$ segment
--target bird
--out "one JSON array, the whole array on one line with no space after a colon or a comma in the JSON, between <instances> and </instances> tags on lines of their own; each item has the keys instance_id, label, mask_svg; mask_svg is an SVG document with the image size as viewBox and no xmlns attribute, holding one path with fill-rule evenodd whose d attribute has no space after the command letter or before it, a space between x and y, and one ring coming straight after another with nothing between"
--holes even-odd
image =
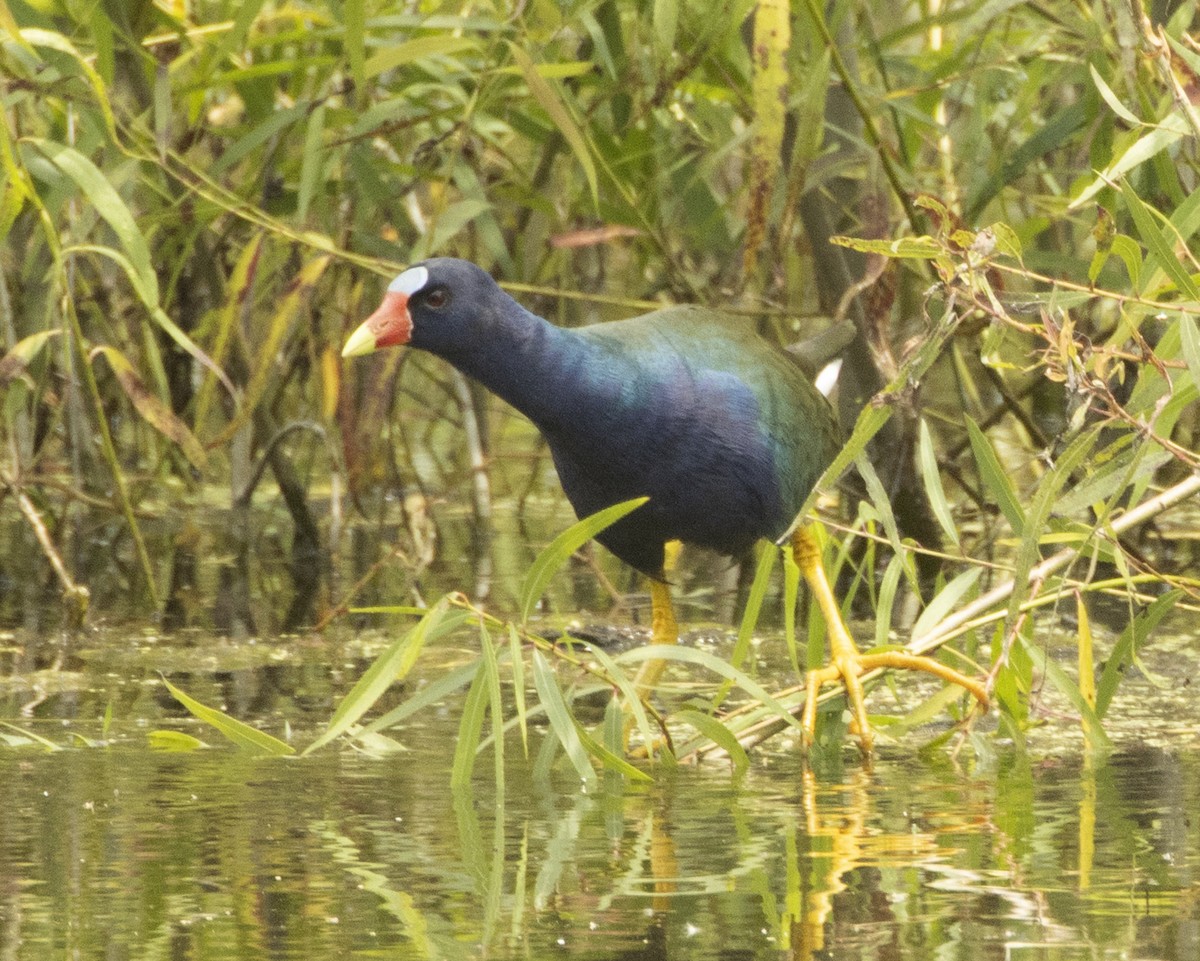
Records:
<instances>
[{"instance_id":1,"label":"bird","mask_svg":"<svg viewBox=\"0 0 1200 961\"><path fill-rule=\"evenodd\" d=\"M437 355L523 413L545 437L565 495L579 518L639 496L649 500L596 536L604 547L648 579L651 599L651 644L676 644L679 634L668 582L669 559L680 541L735 557L746 553L758 540L789 537L793 555L825 619L830 648L829 664L807 671L802 730L806 746L814 741L817 695L823 685L841 680L846 688L853 730L867 756L874 746L860 676L879 667L930 672L969 691L986 707L984 685L932 659L895 651L862 654L857 649L826 576L814 521L796 523L798 511L843 444L833 410L794 356L759 335L746 320L706 306L676 305L635 317L574 328L557 327L523 307L476 263L442 256L412 265L390 281L378 308L350 334L341 353L348 359L402 344ZM634 681L639 697L651 693L665 666L664 659L648 658Z\"/></svg>"}]
</instances>

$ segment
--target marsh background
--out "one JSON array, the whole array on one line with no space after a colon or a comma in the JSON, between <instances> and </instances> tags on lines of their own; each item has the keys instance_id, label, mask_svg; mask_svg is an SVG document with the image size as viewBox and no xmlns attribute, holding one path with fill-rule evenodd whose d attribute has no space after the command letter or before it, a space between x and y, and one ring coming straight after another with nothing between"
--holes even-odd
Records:
<instances>
[{"instance_id":1,"label":"marsh background","mask_svg":"<svg viewBox=\"0 0 1200 961\"><path fill-rule=\"evenodd\" d=\"M1195 581L1200 192L1194 3L829 2L464 3L0 0L0 330L0 506L0 949L5 957L518 956L1195 958L1200 937ZM612 683L649 607L633 579L599 548L558 557L533 610L529 571L540 551L573 522L534 429L436 360L400 350L343 366L340 345L403 265L440 253L479 261L530 308L564 326L605 321L676 301L723 305L782 344L850 330L838 403L858 466L840 465L819 508L862 645L934 639L956 666L992 673L993 714L964 725L966 704L907 678L881 686L872 703L886 743L873 769L845 750L836 703L810 767L786 730L728 761L622 768L612 756ZM706 721L727 677L759 683L769 702L738 688L724 709L794 710L792 686L823 640L817 615L786 616L762 554L756 564L686 557L677 586L695 660L676 664L660 704L685 753L730 747L740 720ZM360 682L380 658L399 684L364 693ZM275 739L227 743L230 716ZM169 691L165 681L221 713L204 722ZM612 654L550 645L566 629ZM302 758L262 756L336 734ZM953 613L975 602L974 617L938 635Z\"/></svg>"}]
</instances>

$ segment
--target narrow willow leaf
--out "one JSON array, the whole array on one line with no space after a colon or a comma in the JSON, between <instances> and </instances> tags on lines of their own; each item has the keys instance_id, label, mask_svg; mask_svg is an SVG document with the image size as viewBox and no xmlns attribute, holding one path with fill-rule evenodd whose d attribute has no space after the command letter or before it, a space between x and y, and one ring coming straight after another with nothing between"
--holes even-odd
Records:
<instances>
[{"instance_id":1,"label":"narrow willow leaf","mask_svg":"<svg viewBox=\"0 0 1200 961\"><path fill-rule=\"evenodd\" d=\"M789 727L800 729L800 723L778 700L744 672L734 667L723 659L697 648L665 645L647 645L623 653L616 659L618 663L631 662L635 663L647 660L666 660L694 664L722 677L730 679L751 697L787 723Z\"/></svg>"},{"instance_id":2,"label":"narrow willow leaf","mask_svg":"<svg viewBox=\"0 0 1200 961\"><path fill-rule=\"evenodd\" d=\"M784 625L785 641L792 666L798 677L802 672L796 635L796 611L798 602L801 573L791 550L783 550L784 584L783 598L784 610Z\"/></svg>"},{"instance_id":3,"label":"narrow willow leaf","mask_svg":"<svg viewBox=\"0 0 1200 961\"><path fill-rule=\"evenodd\" d=\"M756 627L775 561L779 551L775 545L768 544L760 547L756 570L733 650L729 658L730 664L735 668L741 668L749 654L753 633ZM711 709L715 710L721 704L731 688L732 682L727 680L713 697Z\"/></svg>"},{"instance_id":4,"label":"narrow willow leaf","mask_svg":"<svg viewBox=\"0 0 1200 961\"><path fill-rule=\"evenodd\" d=\"M930 430L925 419L921 418L919 422L918 437L918 465L926 493L933 512L944 534L956 547L960 547L959 535L945 491L940 479L940 472Z\"/></svg>"},{"instance_id":5,"label":"narrow willow leaf","mask_svg":"<svg viewBox=\"0 0 1200 961\"><path fill-rule=\"evenodd\" d=\"M217 709L209 707L191 697L163 678L163 683L174 698L194 716L212 727L240 748L262 754L281 756L295 753L293 747L272 736L238 720Z\"/></svg>"},{"instance_id":6,"label":"narrow willow leaf","mask_svg":"<svg viewBox=\"0 0 1200 961\"><path fill-rule=\"evenodd\" d=\"M836 236L829 239L831 243L864 253L879 254L890 258L903 259L934 259L944 253L942 245L934 238L927 236L907 236L893 240L856 238L843 236Z\"/></svg>"},{"instance_id":7,"label":"narrow willow leaf","mask_svg":"<svg viewBox=\"0 0 1200 961\"><path fill-rule=\"evenodd\" d=\"M1089 63L1088 67L1092 80L1102 97L1115 114L1132 126L1137 127L1143 126L1141 120L1124 106L1110 87L1097 71L1094 65Z\"/></svg>"},{"instance_id":8,"label":"narrow willow leaf","mask_svg":"<svg viewBox=\"0 0 1200 961\"><path fill-rule=\"evenodd\" d=\"M959 574L943 587L924 609L911 630L911 637L921 637L957 607L960 601L977 583L982 573L982 568L972 567Z\"/></svg>"},{"instance_id":9,"label":"narrow willow leaf","mask_svg":"<svg viewBox=\"0 0 1200 961\"><path fill-rule=\"evenodd\" d=\"M322 104L316 107L309 116L306 127L301 158L300 178L297 193L297 220L302 223L307 219L309 208L321 179L323 154L322 147L322 140L325 124L326 107Z\"/></svg>"},{"instance_id":10,"label":"narrow willow leaf","mask_svg":"<svg viewBox=\"0 0 1200 961\"><path fill-rule=\"evenodd\" d=\"M579 548L598 533L645 503L649 498L640 497L611 506L577 522L559 535L540 553L531 566L523 582L519 594L522 623L528 621L551 578Z\"/></svg>"},{"instance_id":11,"label":"narrow willow leaf","mask_svg":"<svg viewBox=\"0 0 1200 961\"><path fill-rule=\"evenodd\" d=\"M189 336L181 330L158 305L150 309L150 315L159 328L202 365L214 373L232 394L232 386L227 376ZM63 254L91 253L106 257L121 267L144 303L149 302L138 289L141 282L133 265L123 253L111 247L87 244L64 246Z\"/></svg>"},{"instance_id":12,"label":"narrow willow leaf","mask_svg":"<svg viewBox=\"0 0 1200 961\"><path fill-rule=\"evenodd\" d=\"M122 139L118 135L114 116L107 92L107 88L101 76L91 64L91 56L85 57L63 34L52 31L29 27L20 29L20 38L25 43L37 47L46 47L65 53L77 63L91 86L96 98L106 130L114 143L120 143Z\"/></svg>"},{"instance_id":13,"label":"narrow willow leaf","mask_svg":"<svg viewBox=\"0 0 1200 961\"><path fill-rule=\"evenodd\" d=\"M344 47L350 66L351 76L361 97L365 96L367 77L365 66L365 0L346 0L343 6L344 30Z\"/></svg>"},{"instance_id":14,"label":"narrow willow leaf","mask_svg":"<svg viewBox=\"0 0 1200 961\"><path fill-rule=\"evenodd\" d=\"M256 233L244 247L239 255L224 292L225 301L216 319L216 332L212 350L212 360L215 367L220 368L225 362L228 349L243 313L251 304L253 282L266 234L260 231ZM195 402L194 430L203 432L215 387L213 377L206 377L202 383Z\"/></svg>"},{"instance_id":15,"label":"narrow willow leaf","mask_svg":"<svg viewBox=\"0 0 1200 961\"><path fill-rule=\"evenodd\" d=\"M510 52L521 69L531 93L548 115L568 144L584 171L595 206L599 204L597 176L590 150L584 136L556 91L537 71L533 61L523 49L512 41L508 41Z\"/></svg>"},{"instance_id":16,"label":"narrow willow leaf","mask_svg":"<svg viewBox=\"0 0 1200 961\"><path fill-rule=\"evenodd\" d=\"M158 280L152 264L148 245L130 210L102 171L89 159L71 147L45 140L30 139L33 144L78 186L98 213L110 226L120 242L137 276L137 293L149 308L157 307L159 303Z\"/></svg>"},{"instance_id":17,"label":"narrow willow leaf","mask_svg":"<svg viewBox=\"0 0 1200 961\"><path fill-rule=\"evenodd\" d=\"M1187 120L1180 112L1174 112L1163 121L1137 140L1134 144L1112 163L1068 205L1067 210L1078 209L1103 189L1122 179L1125 174L1173 144L1191 131Z\"/></svg>"},{"instance_id":18,"label":"narrow willow leaf","mask_svg":"<svg viewBox=\"0 0 1200 961\"><path fill-rule=\"evenodd\" d=\"M723 750L729 757L735 774L740 774L749 768L749 756L737 739L736 735L722 722L711 715L692 708L685 708L671 714L672 719L689 725L714 744Z\"/></svg>"},{"instance_id":19,"label":"narrow willow leaf","mask_svg":"<svg viewBox=\"0 0 1200 961\"><path fill-rule=\"evenodd\" d=\"M898 526L891 505L891 500L870 459L864 455L856 459L856 466L865 483L872 504L875 508L894 553L899 556L904 553Z\"/></svg>"},{"instance_id":20,"label":"narrow willow leaf","mask_svg":"<svg viewBox=\"0 0 1200 961\"><path fill-rule=\"evenodd\" d=\"M445 699L473 681L479 667L479 661L473 661L421 687L419 691L396 707L362 727L356 734L356 738L369 735L395 727L407 718L424 710L442 703Z\"/></svg>"},{"instance_id":21,"label":"narrow willow leaf","mask_svg":"<svg viewBox=\"0 0 1200 961\"><path fill-rule=\"evenodd\" d=\"M1125 265L1133 290L1142 291L1143 261L1141 248L1133 239L1124 234L1118 234L1112 241L1112 252L1120 258Z\"/></svg>"},{"instance_id":22,"label":"narrow willow leaf","mask_svg":"<svg viewBox=\"0 0 1200 961\"><path fill-rule=\"evenodd\" d=\"M364 67L366 78L372 79L385 72L428 57L438 55L446 56L470 50L479 50L479 42L471 37L462 37L449 34L438 34L418 38L388 46L367 59Z\"/></svg>"},{"instance_id":23,"label":"narrow willow leaf","mask_svg":"<svg viewBox=\"0 0 1200 961\"><path fill-rule=\"evenodd\" d=\"M18 341L0 360L0 386L4 386L23 373L37 356L49 339L60 334L60 330L44 330L30 335Z\"/></svg>"},{"instance_id":24,"label":"narrow willow leaf","mask_svg":"<svg viewBox=\"0 0 1200 961\"><path fill-rule=\"evenodd\" d=\"M1181 244L1189 242L1200 228L1200 187L1196 187L1188 196L1171 214L1169 220ZM1147 286L1156 285L1160 282L1155 275L1160 268L1156 257L1152 255L1146 259L1145 269L1148 277ZM1135 289L1143 289L1135 284ZM1137 245L1130 241L1136 249Z\"/></svg>"},{"instance_id":25,"label":"narrow willow leaf","mask_svg":"<svg viewBox=\"0 0 1200 961\"><path fill-rule=\"evenodd\" d=\"M848 467L857 460L871 440L892 416L892 407L867 404L860 413L849 438L809 494L789 528L775 543L782 545L787 542L798 525L806 519L816 502L821 488L831 485L837 482Z\"/></svg>"},{"instance_id":26,"label":"narrow willow leaf","mask_svg":"<svg viewBox=\"0 0 1200 961\"><path fill-rule=\"evenodd\" d=\"M1096 706L1096 683L1094 663L1094 641L1090 626L1090 621L1085 597L1081 591L1076 591L1078 681L1080 695L1094 713ZM1095 735L1090 729L1092 716L1081 716L1084 733L1090 743Z\"/></svg>"},{"instance_id":27,"label":"narrow willow leaf","mask_svg":"<svg viewBox=\"0 0 1200 961\"><path fill-rule=\"evenodd\" d=\"M519 633L515 624L507 623L507 630L509 645L515 713L520 732L524 757L528 758L529 754L524 662L524 653Z\"/></svg>"},{"instance_id":28,"label":"narrow willow leaf","mask_svg":"<svg viewBox=\"0 0 1200 961\"><path fill-rule=\"evenodd\" d=\"M493 643L484 621L480 618L479 626L483 668L483 675L487 685L488 707L491 719L494 763L494 786L500 797L504 797L505 775L505 761L504 716L499 664Z\"/></svg>"},{"instance_id":29,"label":"narrow willow leaf","mask_svg":"<svg viewBox=\"0 0 1200 961\"><path fill-rule=\"evenodd\" d=\"M98 354L106 359L122 389L142 419L178 446L196 470L203 470L207 465L207 457L201 444L183 421L175 415L168 405L152 392L120 351L110 346L98 346L90 353L93 360Z\"/></svg>"},{"instance_id":30,"label":"narrow willow leaf","mask_svg":"<svg viewBox=\"0 0 1200 961\"><path fill-rule=\"evenodd\" d=\"M208 443L209 448L221 446L230 440L252 416L266 389L275 376L278 352L288 333L300 316L301 308L331 261L331 256L322 254L303 266L288 286L272 318L264 340L257 350L256 365L236 415L217 436Z\"/></svg>"},{"instance_id":31,"label":"narrow willow leaf","mask_svg":"<svg viewBox=\"0 0 1200 961\"><path fill-rule=\"evenodd\" d=\"M37 744L49 751L57 751L62 749L58 744L30 730L18 726L7 721L0 720L0 727L6 728L17 733L20 737L29 743Z\"/></svg>"},{"instance_id":32,"label":"narrow willow leaf","mask_svg":"<svg viewBox=\"0 0 1200 961\"><path fill-rule=\"evenodd\" d=\"M1187 269L1174 252L1175 234L1171 228L1160 228L1155 211L1139 197L1126 180L1120 182L1121 192L1142 241L1155 257L1158 264L1170 278L1178 290L1192 300L1200 299L1200 291Z\"/></svg>"},{"instance_id":33,"label":"narrow willow leaf","mask_svg":"<svg viewBox=\"0 0 1200 961\"><path fill-rule=\"evenodd\" d=\"M636 689L633 678L623 670L617 662L602 648L585 640L578 639L574 642L582 645L598 662L608 678L618 689L632 714L643 744L647 749L648 754L652 756L655 742L655 732Z\"/></svg>"},{"instance_id":34,"label":"narrow willow leaf","mask_svg":"<svg viewBox=\"0 0 1200 961\"><path fill-rule=\"evenodd\" d=\"M166 730L154 730L147 734L148 745L152 750L172 752L184 752L197 750L206 747L205 742L191 735L176 731Z\"/></svg>"},{"instance_id":35,"label":"narrow willow leaf","mask_svg":"<svg viewBox=\"0 0 1200 961\"><path fill-rule=\"evenodd\" d=\"M880 583L878 600L875 612L875 633L874 642L876 647L882 647L889 643L893 617L895 598L904 569L904 553L895 553L889 561Z\"/></svg>"},{"instance_id":36,"label":"narrow willow leaf","mask_svg":"<svg viewBox=\"0 0 1200 961\"><path fill-rule=\"evenodd\" d=\"M1063 669L1038 645L1031 642L1021 633L1018 634L1019 642L1036 667L1041 670L1050 682L1072 705L1080 714L1089 749L1095 752L1106 752L1112 750L1112 745L1102 726L1100 717L1087 702L1081 694L1079 687Z\"/></svg>"},{"instance_id":37,"label":"narrow willow leaf","mask_svg":"<svg viewBox=\"0 0 1200 961\"><path fill-rule=\"evenodd\" d=\"M988 439L976 423L969 415L964 415L972 450L984 484L995 499L998 505L1014 532L1019 535L1023 532L1025 525L1024 512L1009 479L1008 474L1001 465Z\"/></svg>"},{"instance_id":38,"label":"narrow willow leaf","mask_svg":"<svg viewBox=\"0 0 1200 961\"><path fill-rule=\"evenodd\" d=\"M1172 611L1183 595L1181 590L1173 590L1156 599L1133 619L1118 638L1107 660L1096 689L1096 715L1101 718L1105 716L1122 677L1124 668L1134 660L1137 650L1165 616Z\"/></svg>"},{"instance_id":39,"label":"narrow willow leaf","mask_svg":"<svg viewBox=\"0 0 1200 961\"><path fill-rule=\"evenodd\" d=\"M590 755L598 761L607 770L639 782L652 782L653 778L648 774L616 754L595 738L576 720L575 722L576 732L581 742Z\"/></svg>"},{"instance_id":40,"label":"narrow willow leaf","mask_svg":"<svg viewBox=\"0 0 1200 961\"><path fill-rule=\"evenodd\" d=\"M287 128L302 121L307 115L309 107L306 103L297 106L287 107L271 114L262 122L229 146L214 163L211 171L213 175L217 176L232 168L248 156L251 152L279 135Z\"/></svg>"},{"instance_id":41,"label":"narrow willow leaf","mask_svg":"<svg viewBox=\"0 0 1200 961\"><path fill-rule=\"evenodd\" d=\"M457 735L451 777L451 788L458 792L470 784L488 703L488 686L486 664L482 670L477 671L464 703Z\"/></svg>"},{"instance_id":42,"label":"narrow willow leaf","mask_svg":"<svg viewBox=\"0 0 1200 961\"><path fill-rule=\"evenodd\" d=\"M675 51L675 44L679 9L677 0L653 0L652 21L658 48L662 51L669 54Z\"/></svg>"},{"instance_id":43,"label":"narrow willow leaf","mask_svg":"<svg viewBox=\"0 0 1200 961\"><path fill-rule=\"evenodd\" d=\"M553 732L584 784L591 790L598 784L598 777L592 765L588 751L582 741L555 674L540 651L534 650L532 657L534 683Z\"/></svg>"},{"instance_id":44,"label":"narrow willow leaf","mask_svg":"<svg viewBox=\"0 0 1200 961\"><path fill-rule=\"evenodd\" d=\"M388 647L365 672L359 680L340 702L323 733L304 750L303 754L310 754L347 731L371 708L393 683L406 677L428 641L450 631L464 623L472 615L459 611L450 613L445 598L430 609L420 621Z\"/></svg>"},{"instance_id":45,"label":"narrow willow leaf","mask_svg":"<svg viewBox=\"0 0 1200 961\"><path fill-rule=\"evenodd\" d=\"M1188 314L1182 314L1178 320L1180 331L1182 352L1190 375L1194 384L1200 389L1200 335L1195 318Z\"/></svg>"}]
</instances>

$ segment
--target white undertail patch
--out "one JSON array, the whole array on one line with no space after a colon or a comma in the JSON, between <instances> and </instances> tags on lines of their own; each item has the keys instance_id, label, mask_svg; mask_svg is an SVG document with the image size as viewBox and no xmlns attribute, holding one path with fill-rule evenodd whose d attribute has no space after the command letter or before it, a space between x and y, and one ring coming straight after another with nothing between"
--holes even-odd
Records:
<instances>
[{"instance_id":1,"label":"white undertail patch","mask_svg":"<svg viewBox=\"0 0 1200 961\"><path fill-rule=\"evenodd\" d=\"M839 358L826 365L819 373L815 381L815 385L820 393L829 397L837 383L843 361Z\"/></svg>"}]
</instances>

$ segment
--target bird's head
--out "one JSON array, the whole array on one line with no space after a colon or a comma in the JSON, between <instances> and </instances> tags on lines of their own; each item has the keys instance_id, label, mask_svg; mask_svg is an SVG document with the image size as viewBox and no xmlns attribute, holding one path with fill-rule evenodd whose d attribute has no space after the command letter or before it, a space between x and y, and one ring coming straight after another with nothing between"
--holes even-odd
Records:
<instances>
[{"instance_id":1,"label":"bird's head","mask_svg":"<svg viewBox=\"0 0 1200 961\"><path fill-rule=\"evenodd\" d=\"M437 353L450 353L467 343L507 297L489 274L473 263L453 258L433 258L408 268L390 282L379 308L347 338L342 353L343 358L364 355L385 347L408 344Z\"/></svg>"}]
</instances>

